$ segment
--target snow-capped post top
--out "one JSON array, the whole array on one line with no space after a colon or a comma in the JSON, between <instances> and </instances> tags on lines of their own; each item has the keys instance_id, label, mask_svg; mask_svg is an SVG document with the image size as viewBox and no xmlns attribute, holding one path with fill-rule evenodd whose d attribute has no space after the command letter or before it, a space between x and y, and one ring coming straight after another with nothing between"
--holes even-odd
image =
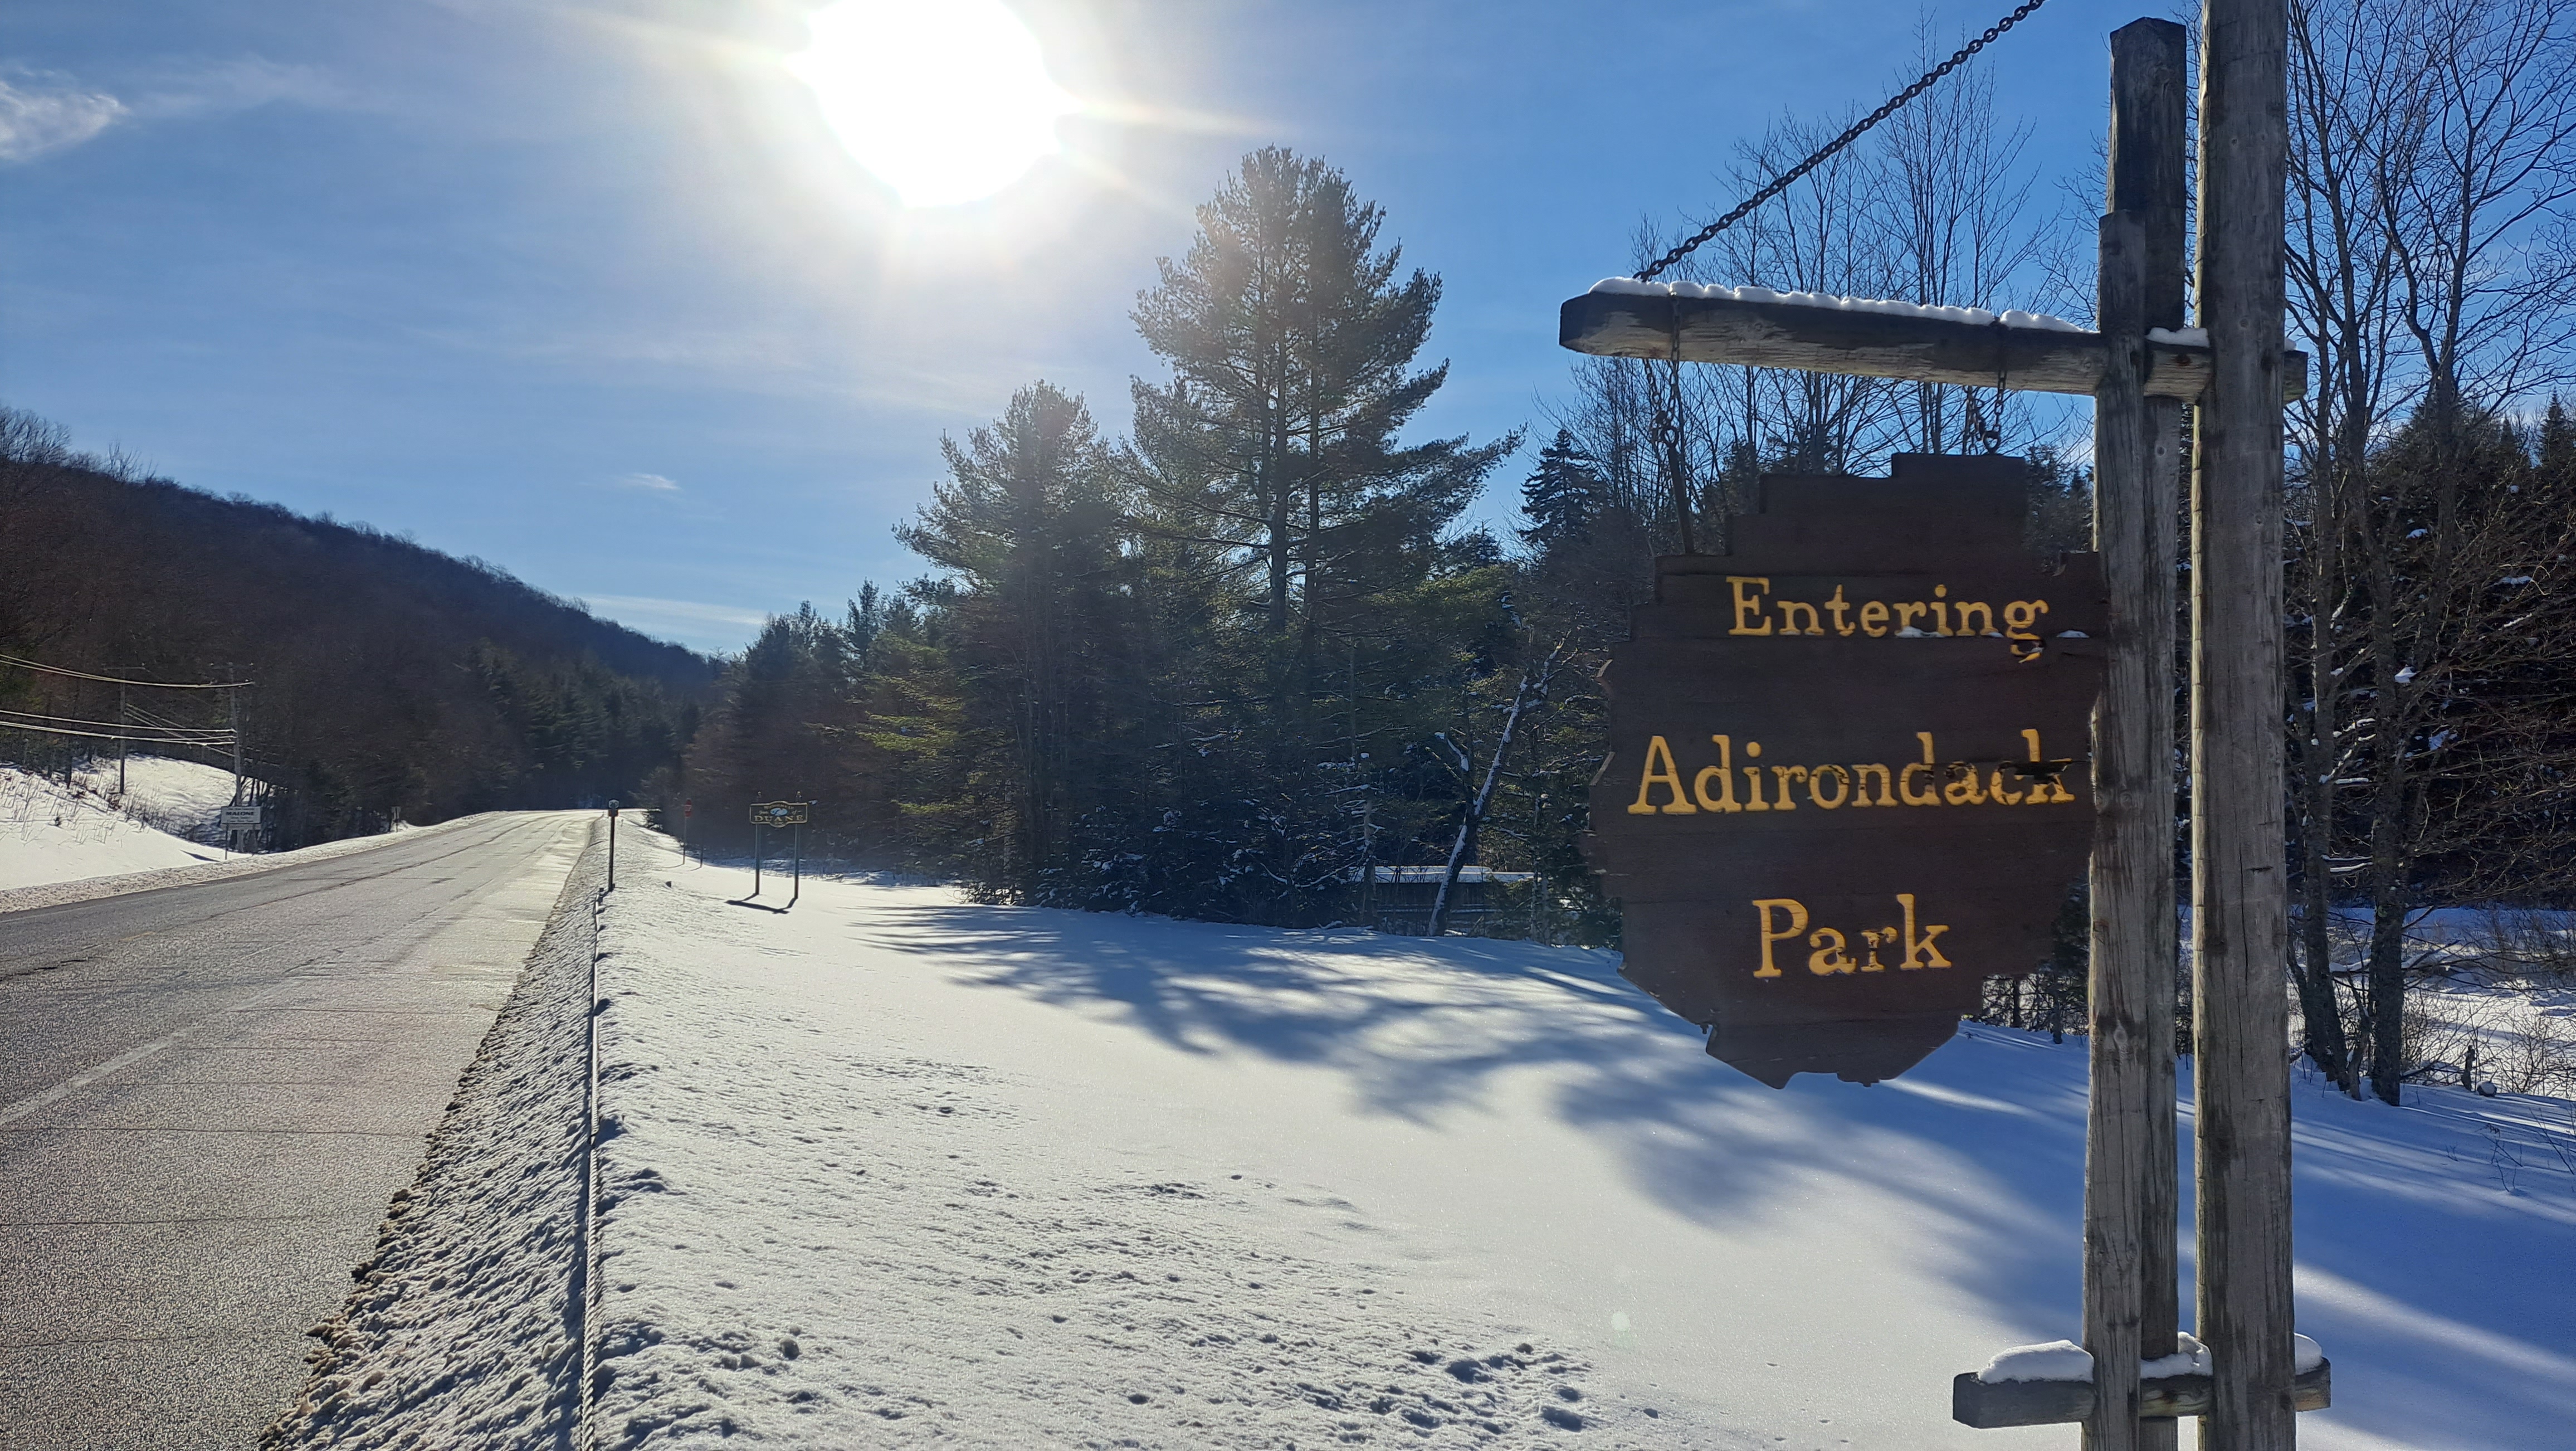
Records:
<instances>
[{"instance_id":1,"label":"snow-capped post top","mask_svg":"<svg viewBox=\"0 0 2576 1451\"><path fill-rule=\"evenodd\" d=\"M2061 1340L2009 1348L1995 1355L1976 1375L1985 1384L2037 1381L2065 1381L2090 1383L2095 1375L2092 1357L2083 1347L2071 1340Z\"/></svg>"},{"instance_id":2,"label":"snow-capped post top","mask_svg":"<svg viewBox=\"0 0 2576 1451\"><path fill-rule=\"evenodd\" d=\"M2073 1340L2060 1340L2009 1348L1993 1356L1981 1370L1959 1374L1953 1381L1953 1419L1968 1426L1984 1428L2083 1422L2094 1416L2097 1365L2092 1355ZM2204 1415L2211 1406L2213 1359L2210 1349L2188 1333L2176 1335L2176 1353L2139 1362L2137 1385L2140 1417L2155 1418ZM2294 1396L2299 1411L2322 1409L2331 1403L2331 1368L2314 1339L2293 1334Z\"/></svg>"},{"instance_id":3,"label":"snow-capped post top","mask_svg":"<svg viewBox=\"0 0 2576 1451\"><path fill-rule=\"evenodd\" d=\"M1944 306L1773 288L1605 278L1560 308L1560 345L1590 355L1721 363L1977 387L2092 395L2104 377L2107 355L2102 335L2069 320L2037 312ZM2148 395L2188 400L2199 396L2211 371L2209 341L2202 328L2157 329L2149 330ZM2284 355L2284 396L2304 396L2306 355L2293 352Z\"/></svg>"}]
</instances>

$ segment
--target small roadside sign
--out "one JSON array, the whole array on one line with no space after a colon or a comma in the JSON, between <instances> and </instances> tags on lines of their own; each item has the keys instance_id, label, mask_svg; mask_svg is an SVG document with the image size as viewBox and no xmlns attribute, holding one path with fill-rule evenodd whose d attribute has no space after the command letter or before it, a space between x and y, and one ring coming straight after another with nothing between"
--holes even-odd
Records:
<instances>
[{"instance_id":1,"label":"small roadside sign","mask_svg":"<svg viewBox=\"0 0 2576 1451\"><path fill-rule=\"evenodd\" d=\"M261 822L260 807L254 803L226 805L221 811L219 821L220 828L226 831L253 831L259 829Z\"/></svg>"},{"instance_id":2,"label":"small roadside sign","mask_svg":"<svg viewBox=\"0 0 2576 1451\"><path fill-rule=\"evenodd\" d=\"M806 823L808 802L777 801L768 803L754 803L749 811L752 823L765 826L777 826L800 825Z\"/></svg>"}]
</instances>

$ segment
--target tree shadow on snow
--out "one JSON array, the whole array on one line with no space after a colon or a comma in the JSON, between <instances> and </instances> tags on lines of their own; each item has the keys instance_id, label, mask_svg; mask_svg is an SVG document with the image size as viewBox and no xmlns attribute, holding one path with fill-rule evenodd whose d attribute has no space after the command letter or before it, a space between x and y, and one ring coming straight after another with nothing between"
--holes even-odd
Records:
<instances>
[{"instance_id":1,"label":"tree shadow on snow","mask_svg":"<svg viewBox=\"0 0 2576 1451\"><path fill-rule=\"evenodd\" d=\"M1637 1189L1671 1211L1710 1226L1814 1206L1846 1185L1867 1185L1920 1218L1903 1232L1945 1250L1937 1271L2033 1340L2078 1332L2085 1044L1974 1026L1903 1078L1870 1089L1805 1075L1775 1093L1704 1055L1698 1033L1618 977L1614 954L1487 939L1422 940L1348 929L1290 931L1025 908L905 906L876 913L866 930L973 983L1068 1007L1119 1006L1134 1027L1185 1053L1246 1052L1336 1070L1367 1110L1429 1124L1490 1092L1498 1075L1534 1070L1551 1075L1558 1119L1614 1144ZM2338 1424L2409 1446L2517 1445L2536 1426L2576 1424L2576 1318L2564 1313L2565 1286L2576 1281L2576 1161L2551 1159L2550 1114L2566 1120L2558 1144L2576 1155L2576 1119L2556 1100L2535 1100L2515 1170L2491 1166L2495 1136L2457 1113L2355 1104L2303 1087L2299 1099L2298 1218L2303 1325L2336 1359L2338 1409L2301 1418L2316 1433ZM2189 1274L2189 1101L2182 1124L2183 1256ZM1962 1346L1961 1370L1985 1352Z\"/></svg>"}]
</instances>

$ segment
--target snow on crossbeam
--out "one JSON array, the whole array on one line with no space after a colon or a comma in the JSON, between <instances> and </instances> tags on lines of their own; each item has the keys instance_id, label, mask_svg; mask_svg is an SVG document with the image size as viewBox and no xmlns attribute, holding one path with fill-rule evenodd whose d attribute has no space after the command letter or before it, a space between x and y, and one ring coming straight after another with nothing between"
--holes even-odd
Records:
<instances>
[{"instance_id":1,"label":"snow on crossbeam","mask_svg":"<svg viewBox=\"0 0 2576 1451\"><path fill-rule=\"evenodd\" d=\"M1953 1420L1972 1427L1987 1428L2085 1422L2095 1410L2092 1356L2075 1342L2062 1340L2011 1348L1996 1355L1982 1370L1960 1374L1953 1381ZM2202 1343L2185 1333L2177 1336L2178 1353L2140 1363L2138 1414L2142 1419L2205 1415L2211 1401L2212 1359ZM2295 1407L2301 1411L2324 1409L2331 1404L2331 1367L2314 1339L2294 1335Z\"/></svg>"},{"instance_id":2,"label":"snow on crossbeam","mask_svg":"<svg viewBox=\"0 0 2576 1451\"><path fill-rule=\"evenodd\" d=\"M1948 307L1775 290L1612 278L1562 305L1560 345L1590 355L1749 365L1970 386L2091 395L2105 372L2105 346L2101 335L2045 314ZM2211 368L2206 334L2195 328L2151 333L2148 394L2187 400L2199 396ZM2296 352L2284 356L2284 397L2304 395L2307 358Z\"/></svg>"}]
</instances>

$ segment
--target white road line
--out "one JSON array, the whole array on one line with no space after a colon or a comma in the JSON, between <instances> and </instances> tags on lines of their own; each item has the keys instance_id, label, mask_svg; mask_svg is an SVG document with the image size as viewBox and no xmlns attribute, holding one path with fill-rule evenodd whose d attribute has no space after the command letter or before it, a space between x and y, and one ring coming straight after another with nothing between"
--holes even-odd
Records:
<instances>
[{"instance_id":1,"label":"white road line","mask_svg":"<svg viewBox=\"0 0 2576 1451\"><path fill-rule=\"evenodd\" d=\"M75 1091L170 1048L224 1013L245 1010L296 982L294 978L277 981L225 1009L217 1009L187 1025L94 1066L51 1087L0 1108L0 1125L6 1124L57 1101Z\"/></svg>"}]
</instances>

